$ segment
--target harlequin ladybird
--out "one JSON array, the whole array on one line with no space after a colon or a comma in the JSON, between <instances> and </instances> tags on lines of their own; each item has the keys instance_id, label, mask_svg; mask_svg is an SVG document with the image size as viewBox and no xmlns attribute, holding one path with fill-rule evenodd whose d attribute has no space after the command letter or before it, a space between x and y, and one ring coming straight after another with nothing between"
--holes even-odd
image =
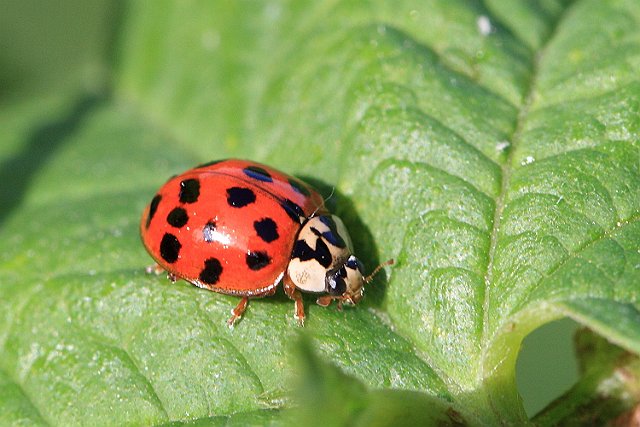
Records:
<instances>
[{"instance_id":1,"label":"harlequin ladybird","mask_svg":"<svg viewBox=\"0 0 640 427\"><path fill-rule=\"evenodd\" d=\"M157 264L147 270L166 271L171 280L183 279L199 287L226 294L241 296L241 301L232 311L228 324L232 326L241 317L247 306L249 297L273 296L279 283L283 283L285 292L295 303L295 317L302 326L305 316L301 292L321 294L316 303L326 307L335 299L340 309L343 303L354 305L362 299L364 286L386 263L378 267L368 276L364 277L362 263L352 254L350 238L341 220L326 210L323 197L306 183L262 164L243 160L231 159L204 164L172 178L162 186L143 212L140 227L142 242Z\"/></svg>"}]
</instances>

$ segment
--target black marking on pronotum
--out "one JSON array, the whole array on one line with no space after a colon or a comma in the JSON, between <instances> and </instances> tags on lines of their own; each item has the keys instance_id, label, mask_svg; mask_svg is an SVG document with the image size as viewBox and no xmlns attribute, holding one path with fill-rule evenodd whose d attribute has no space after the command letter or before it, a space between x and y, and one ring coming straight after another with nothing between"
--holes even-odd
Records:
<instances>
[{"instance_id":1,"label":"black marking on pronotum","mask_svg":"<svg viewBox=\"0 0 640 427\"><path fill-rule=\"evenodd\" d=\"M311 193L310 191L305 185L298 181L290 178L288 181L292 188L298 193L308 197Z\"/></svg>"},{"instance_id":2,"label":"black marking on pronotum","mask_svg":"<svg viewBox=\"0 0 640 427\"><path fill-rule=\"evenodd\" d=\"M201 168L205 168L217 164L226 160L227 159L224 159L220 160L216 160L201 164L196 167L197 169Z\"/></svg>"},{"instance_id":3,"label":"black marking on pronotum","mask_svg":"<svg viewBox=\"0 0 640 427\"><path fill-rule=\"evenodd\" d=\"M259 237L265 242L270 243L274 241L279 238L276 222L272 219L267 217L260 220L254 221L254 228Z\"/></svg>"},{"instance_id":4,"label":"black marking on pronotum","mask_svg":"<svg viewBox=\"0 0 640 427\"><path fill-rule=\"evenodd\" d=\"M210 258L204 261L204 267L201 271L199 275L199 280L205 284L214 285L219 281L221 274L223 270L222 266L219 260L215 258Z\"/></svg>"},{"instance_id":5,"label":"black marking on pronotum","mask_svg":"<svg viewBox=\"0 0 640 427\"><path fill-rule=\"evenodd\" d=\"M160 248L160 254L163 259L167 262L172 263L176 262L179 256L179 253L182 246L175 235L169 233L165 233L161 241Z\"/></svg>"},{"instance_id":6,"label":"black marking on pronotum","mask_svg":"<svg viewBox=\"0 0 640 427\"><path fill-rule=\"evenodd\" d=\"M174 227L179 228L183 227L187 223L189 218L186 210L180 207L176 207L168 214L167 219L167 223Z\"/></svg>"},{"instance_id":7,"label":"black marking on pronotum","mask_svg":"<svg viewBox=\"0 0 640 427\"><path fill-rule=\"evenodd\" d=\"M328 227L329 227L330 231L321 233L323 237L327 240L333 245L340 248L345 248L346 244L345 242L338 232L336 222L329 216L325 215L319 217L320 221Z\"/></svg>"},{"instance_id":8,"label":"black marking on pronotum","mask_svg":"<svg viewBox=\"0 0 640 427\"><path fill-rule=\"evenodd\" d=\"M214 241L215 239L216 222L210 220L205 225L203 229L203 238L205 242L210 243Z\"/></svg>"},{"instance_id":9,"label":"black marking on pronotum","mask_svg":"<svg viewBox=\"0 0 640 427\"><path fill-rule=\"evenodd\" d=\"M146 222L146 226L144 227L148 228L152 219L156 212L159 204L162 198L162 196L158 194L156 195L155 195L150 203L149 207L149 211Z\"/></svg>"},{"instance_id":10,"label":"black marking on pronotum","mask_svg":"<svg viewBox=\"0 0 640 427\"><path fill-rule=\"evenodd\" d=\"M200 184L198 179L192 178L181 181L180 186L179 198L181 203L193 203L197 201L200 194Z\"/></svg>"},{"instance_id":11,"label":"black marking on pronotum","mask_svg":"<svg viewBox=\"0 0 640 427\"><path fill-rule=\"evenodd\" d=\"M327 268L331 265L332 259L331 253L329 249L322 239L318 238L316 241L316 247L314 251L303 239L297 240L294 245L291 258L297 258L303 261L307 261L313 259L317 261L321 265L326 268Z\"/></svg>"},{"instance_id":12,"label":"black marking on pronotum","mask_svg":"<svg viewBox=\"0 0 640 427\"><path fill-rule=\"evenodd\" d=\"M273 182L273 179L269 173L263 168L256 166L249 166L245 168L244 167L243 171L246 175L257 180L264 182Z\"/></svg>"},{"instance_id":13,"label":"black marking on pronotum","mask_svg":"<svg viewBox=\"0 0 640 427\"><path fill-rule=\"evenodd\" d=\"M281 202L281 206L292 220L296 222L300 222L300 218L304 218L305 214L302 208L298 205L289 199L286 199Z\"/></svg>"},{"instance_id":14,"label":"black marking on pronotum","mask_svg":"<svg viewBox=\"0 0 640 427\"><path fill-rule=\"evenodd\" d=\"M254 252L252 251L247 254L246 259L246 263L248 267L252 270L256 271L261 269L265 267L271 263L271 259L266 252L262 251L258 251Z\"/></svg>"},{"instance_id":15,"label":"black marking on pronotum","mask_svg":"<svg viewBox=\"0 0 640 427\"><path fill-rule=\"evenodd\" d=\"M256 198L255 193L251 189L244 187L231 187L226 190L227 194L227 201L230 206L237 208L241 208L255 202Z\"/></svg>"}]
</instances>

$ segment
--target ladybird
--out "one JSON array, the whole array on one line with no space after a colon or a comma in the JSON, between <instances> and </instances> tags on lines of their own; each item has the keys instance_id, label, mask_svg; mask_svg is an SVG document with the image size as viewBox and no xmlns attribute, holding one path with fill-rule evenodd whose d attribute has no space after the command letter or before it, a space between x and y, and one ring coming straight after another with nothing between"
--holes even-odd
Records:
<instances>
[{"instance_id":1,"label":"ladybird","mask_svg":"<svg viewBox=\"0 0 640 427\"><path fill-rule=\"evenodd\" d=\"M300 325L304 324L305 315L301 292L318 294L317 303L326 307L335 299L341 310L342 304L355 305L362 299L364 286L383 266L391 264L392 260L377 267L369 276L364 276L363 264L352 254L351 240L341 219L329 213L319 192L301 180L259 163L236 159L229 159L203 164L170 179L160 188L142 214L140 232L144 246L157 264L146 270L160 272L165 271L172 281L183 279L198 287L221 293L242 297L228 321L230 327L243 315L249 299L273 295L281 281L287 296L295 302L294 315Z\"/></svg>"}]
</instances>

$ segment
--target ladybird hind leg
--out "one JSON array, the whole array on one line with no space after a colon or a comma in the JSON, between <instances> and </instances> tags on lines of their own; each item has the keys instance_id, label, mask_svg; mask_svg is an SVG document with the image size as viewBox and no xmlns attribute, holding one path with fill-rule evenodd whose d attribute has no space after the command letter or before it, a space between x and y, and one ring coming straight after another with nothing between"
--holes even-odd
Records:
<instances>
[{"instance_id":1,"label":"ladybird hind leg","mask_svg":"<svg viewBox=\"0 0 640 427\"><path fill-rule=\"evenodd\" d=\"M248 296L244 296L240 301L235 308L231 310L232 317L227 321L227 325L231 328L233 328L236 322L241 318L245 311L248 304Z\"/></svg>"},{"instance_id":2,"label":"ladybird hind leg","mask_svg":"<svg viewBox=\"0 0 640 427\"><path fill-rule=\"evenodd\" d=\"M294 316L298 322L299 326L304 326L305 315L304 306L301 293L296 287L291 280L288 274L285 274L283 280L284 290L286 295L295 302L295 309Z\"/></svg>"},{"instance_id":3,"label":"ladybird hind leg","mask_svg":"<svg viewBox=\"0 0 640 427\"><path fill-rule=\"evenodd\" d=\"M152 264L154 265L147 266L144 271L148 274L152 274L159 275L166 271L160 265L156 263ZM167 279L171 281L173 283L175 283L178 279L176 275L167 271L166 273L167 275Z\"/></svg>"},{"instance_id":4,"label":"ladybird hind leg","mask_svg":"<svg viewBox=\"0 0 640 427\"><path fill-rule=\"evenodd\" d=\"M240 320L244 313L247 307L249 300L249 296L244 296L240 301L235 308L231 310L232 317L226 322L230 328L233 328L236 322ZM275 287L265 292L260 294L252 295L252 297L256 298L270 296L274 295L276 291Z\"/></svg>"},{"instance_id":5,"label":"ladybird hind leg","mask_svg":"<svg viewBox=\"0 0 640 427\"><path fill-rule=\"evenodd\" d=\"M145 268L145 272L148 274L153 274L158 275L164 272L165 270L159 264L155 263L152 265L148 266Z\"/></svg>"}]
</instances>

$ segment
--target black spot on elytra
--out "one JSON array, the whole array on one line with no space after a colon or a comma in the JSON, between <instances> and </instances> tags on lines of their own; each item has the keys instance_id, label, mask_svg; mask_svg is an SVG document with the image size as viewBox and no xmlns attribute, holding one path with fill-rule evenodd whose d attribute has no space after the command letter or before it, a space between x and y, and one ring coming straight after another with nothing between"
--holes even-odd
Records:
<instances>
[{"instance_id":1,"label":"black spot on elytra","mask_svg":"<svg viewBox=\"0 0 640 427\"><path fill-rule=\"evenodd\" d=\"M250 189L245 187L232 187L227 189L227 201L230 206L237 208L241 208L255 202L256 196L254 192Z\"/></svg>"},{"instance_id":2,"label":"black spot on elytra","mask_svg":"<svg viewBox=\"0 0 640 427\"><path fill-rule=\"evenodd\" d=\"M215 258L210 258L204 261L204 267L199 275L199 280L204 283L211 285L215 285L219 280L221 274L223 270L222 266L219 260Z\"/></svg>"},{"instance_id":3,"label":"black spot on elytra","mask_svg":"<svg viewBox=\"0 0 640 427\"><path fill-rule=\"evenodd\" d=\"M200 184L198 179L191 178L181 181L180 186L179 198L181 203L193 203L197 201L200 194Z\"/></svg>"},{"instance_id":4,"label":"black spot on elytra","mask_svg":"<svg viewBox=\"0 0 640 427\"><path fill-rule=\"evenodd\" d=\"M167 218L167 222L172 226L178 228L183 227L187 223L189 218L187 213L184 209L180 207L176 207L168 214Z\"/></svg>"},{"instance_id":5,"label":"black spot on elytra","mask_svg":"<svg viewBox=\"0 0 640 427\"><path fill-rule=\"evenodd\" d=\"M217 164L226 160L227 159L223 159L221 160L216 160L201 164L196 167L197 168L205 168Z\"/></svg>"},{"instance_id":6,"label":"black spot on elytra","mask_svg":"<svg viewBox=\"0 0 640 427\"><path fill-rule=\"evenodd\" d=\"M311 194L308 188L300 182L296 180L292 179L289 179L288 181L292 188L297 192L303 195L308 197Z\"/></svg>"},{"instance_id":7,"label":"black spot on elytra","mask_svg":"<svg viewBox=\"0 0 640 427\"><path fill-rule=\"evenodd\" d=\"M308 261L312 259L316 260L321 265L326 268L330 266L332 261L332 257L329 249L322 239L318 238L316 241L316 250L312 249L303 239L297 240L292 251L292 258L297 258L303 261Z\"/></svg>"},{"instance_id":8,"label":"black spot on elytra","mask_svg":"<svg viewBox=\"0 0 640 427\"><path fill-rule=\"evenodd\" d=\"M256 166L249 166L245 168L244 167L243 171L246 175L257 180L264 182L273 182L271 175L264 169L260 167Z\"/></svg>"},{"instance_id":9,"label":"black spot on elytra","mask_svg":"<svg viewBox=\"0 0 640 427\"><path fill-rule=\"evenodd\" d=\"M254 222L254 228L259 237L264 241L268 243L272 242L277 239L279 236L276 222L272 219L267 217L260 220Z\"/></svg>"},{"instance_id":10,"label":"black spot on elytra","mask_svg":"<svg viewBox=\"0 0 640 427\"><path fill-rule=\"evenodd\" d=\"M160 255L165 261L169 263L173 263L177 261L181 247L182 246L175 235L169 233L165 233L162 239L160 246Z\"/></svg>"},{"instance_id":11,"label":"black spot on elytra","mask_svg":"<svg viewBox=\"0 0 640 427\"><path fill-rule=\"evenodd\" d=\"M214 233L216 229L216 224L214 221L210 221L204 226L203 231L203 237L204 241L210 243L214 241Z\"/></svg>"},{"instance_id":12,"label":"black spot on elytra","mask_svg":"<svg viewBox=\"0 0 640 427\"><path fill-rule=\"evenodd\" d=\"M266 252L262 251L258 251L256 252L249 252L246 257L246 263L248 267L252 270L256 271L261 269L265 267L271 263L271 259Z\"/></svg>"},{"instance_id":13,"label":"black spot on elytra","mask_svg":"<svg viewBox=\"0 0 640 427\"><path fill-rule=\"evenodd\" d=\"M158 193L157 195L155 195L151 202L149 206L149 211L148 216L146 222L146 228L150 227L150 223L157 210L159 204L162 198Z\"/></svg>"},{"instance_id":14,"label":"black spot on elytra","mask_svg":"<svg viewBox=\"0 0 640 427\"><path fill-rule=\"evenodd\" d=\"M289 199L285 199L285 200L281 202L281 206L292 220L296 222L300 222L300 218L305 217L305 213L301 207Z\"/></svg>"}]
</instances>

